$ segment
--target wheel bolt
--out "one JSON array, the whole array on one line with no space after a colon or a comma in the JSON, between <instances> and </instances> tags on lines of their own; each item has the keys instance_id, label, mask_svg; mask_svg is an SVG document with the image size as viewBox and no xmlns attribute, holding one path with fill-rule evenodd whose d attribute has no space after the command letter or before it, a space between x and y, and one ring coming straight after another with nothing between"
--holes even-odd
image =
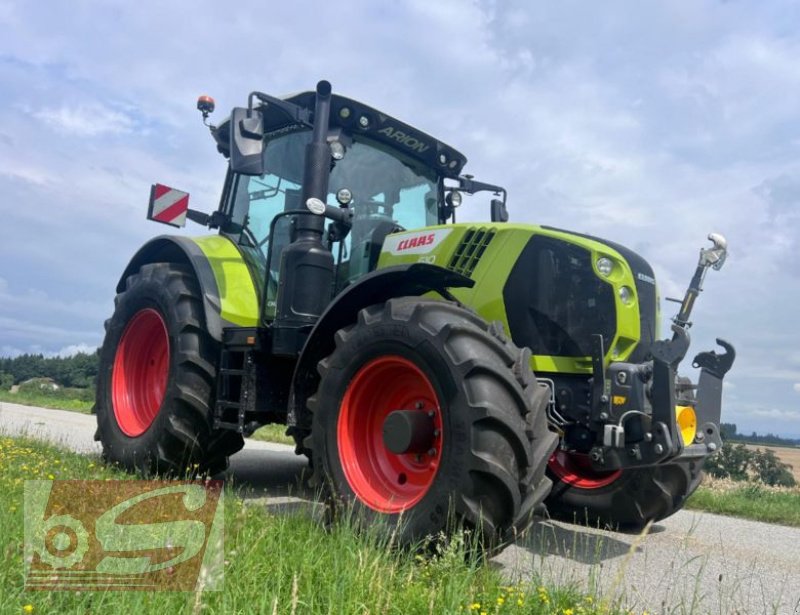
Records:
<instances>
[{"instance_id":1,"label":"wheel bolt","mask_svg":"<svg viewBox=\"0 0 800 615\"><path fill-rule=\"evenodd\" d=\"M436 429L433 432L433 436L435 437L439 437L440 435L440 430Z\"/></svg>"},{"instance_id":2,"label":"wheel bolt","mask_svg":"<svg viewBox=\"0 0 800 615\"><path fill-rule=\"evenodd\" d=\"M435 448L430 448L427 453L428 455L433 457L434 456L437 454L437 449Z\"/></svg>"},{"instance_id":3,"label":"wheel bolt","mask_svg":"<svg viewBox=\"0 0 800 615\"><path fill-rule=\"evenodd\" d=\"M417 401L415 404L415 408L417 409L421 409L424 407L424 403L420 401Z\"/></svg>"}]
</instances>

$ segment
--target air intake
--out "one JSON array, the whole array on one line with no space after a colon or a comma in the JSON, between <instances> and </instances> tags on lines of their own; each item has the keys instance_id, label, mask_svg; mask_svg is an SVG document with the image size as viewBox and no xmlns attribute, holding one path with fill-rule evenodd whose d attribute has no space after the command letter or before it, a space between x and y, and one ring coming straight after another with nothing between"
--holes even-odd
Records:
<instances>
[{"instance_id":1,"label":"air intake","mask_svg":"<svg viewBox=\"0 0 800 615\"><path fill-rule=\"evenodd\" d=\"M496 233L496 229L476 228L469 228L458 246L449 263L448 268L466 276L471 276L480 259Z\"/></svg>"}]
</instances>

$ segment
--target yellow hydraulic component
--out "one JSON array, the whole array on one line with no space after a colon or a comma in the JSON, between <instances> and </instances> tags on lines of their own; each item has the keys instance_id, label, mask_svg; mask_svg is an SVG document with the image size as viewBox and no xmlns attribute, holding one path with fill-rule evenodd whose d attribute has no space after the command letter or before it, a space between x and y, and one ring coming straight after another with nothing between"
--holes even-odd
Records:
<instances>
[{"instance_id":1,"label":"yellow hydraulic component","mask_svg":"<svg viewBox=\"0 0 800 615\"><path fill-rule=\"evenodd\" d=\"M677 425L680 431L684 446L688 446L693 443L696 434L697 426L697 420L695 410L690 406L676 406Z\"/></svg>"}]
</instances>

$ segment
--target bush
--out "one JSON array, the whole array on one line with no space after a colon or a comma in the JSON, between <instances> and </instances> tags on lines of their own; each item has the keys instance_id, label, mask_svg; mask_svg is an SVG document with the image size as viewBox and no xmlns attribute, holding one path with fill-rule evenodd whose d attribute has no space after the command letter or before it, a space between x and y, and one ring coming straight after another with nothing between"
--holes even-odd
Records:
<instances>
[{"instance_id":1,"label":"bush","mask_svg":"<svg viewBox=\"0 0 800 615\"><path fill-rule=\"evenodd\" d=\"M781 462L773 452L768 450L763 452L757 449L753 462L753 468L759 480L769 485L791 487L796 485L796 481L791 471L792 466Z\"/></svg>"},{"instance_id":2,"label":"bush","mask_svg":"<svg viewBox=\"0 0 800 615\"><path fill-rule=\"evenodd\" d=\"M772 451L748 450L743 443L735 444L726 442L719 453L707 459L704 466L707 473L716 478L729 478L736 481L756 480L768 485L792 487L797 484L791 472L792 466L781 462Z\"/></svg>"},{"instance_id":3,"label":"bush","mask_svg":"<svg viewBox=\"0 0 800 615\"><path fill-rule=\"evenodd\" d=\"M743 481L748 479L748 469L750 465L752 457L752 451L747 450L744 444L734 444L726 442L718 454L707 458L704 466L707 473L717 478L728 478L738 481Z\"/></svg>"},{"instance_id":4,"label":"bush","mask_svg":"<svg viewBox=\"0 0 800 615\"><path fill-rule=\"evenodd\" d=\"M0 390L8 391L14 383L14 379L13 375L5 372L0 372Z\"/></svg>"}]
</instances>

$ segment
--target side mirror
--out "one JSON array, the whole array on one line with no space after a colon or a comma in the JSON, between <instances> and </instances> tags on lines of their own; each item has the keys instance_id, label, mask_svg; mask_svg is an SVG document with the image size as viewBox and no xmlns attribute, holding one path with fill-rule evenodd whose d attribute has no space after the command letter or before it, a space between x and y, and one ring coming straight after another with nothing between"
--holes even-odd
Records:
<instances>
[{"instance_id":1,"label":"side mirror","mask_svg":"<svg viewBox=\"0 0 800 615\"><path fill-rule=\"evenodd\" d=\"M264 147L263 136L264 138L263 119L260 112L242 108L233 108L230 123L230 163L233 171L245 175L261 175L265 172L263 157Z\"/></svg>"},{"instance_id":2,"label":"side mirror","mask_svg":"<svg viewBox=\"0 0 800 615\"><path fill-rule=\"evenodd\" d=\"M508 211L503 201L498 199L491 199L491 222L506 222L509 220L509 216Z\"/></svg>"}]
</instances>

